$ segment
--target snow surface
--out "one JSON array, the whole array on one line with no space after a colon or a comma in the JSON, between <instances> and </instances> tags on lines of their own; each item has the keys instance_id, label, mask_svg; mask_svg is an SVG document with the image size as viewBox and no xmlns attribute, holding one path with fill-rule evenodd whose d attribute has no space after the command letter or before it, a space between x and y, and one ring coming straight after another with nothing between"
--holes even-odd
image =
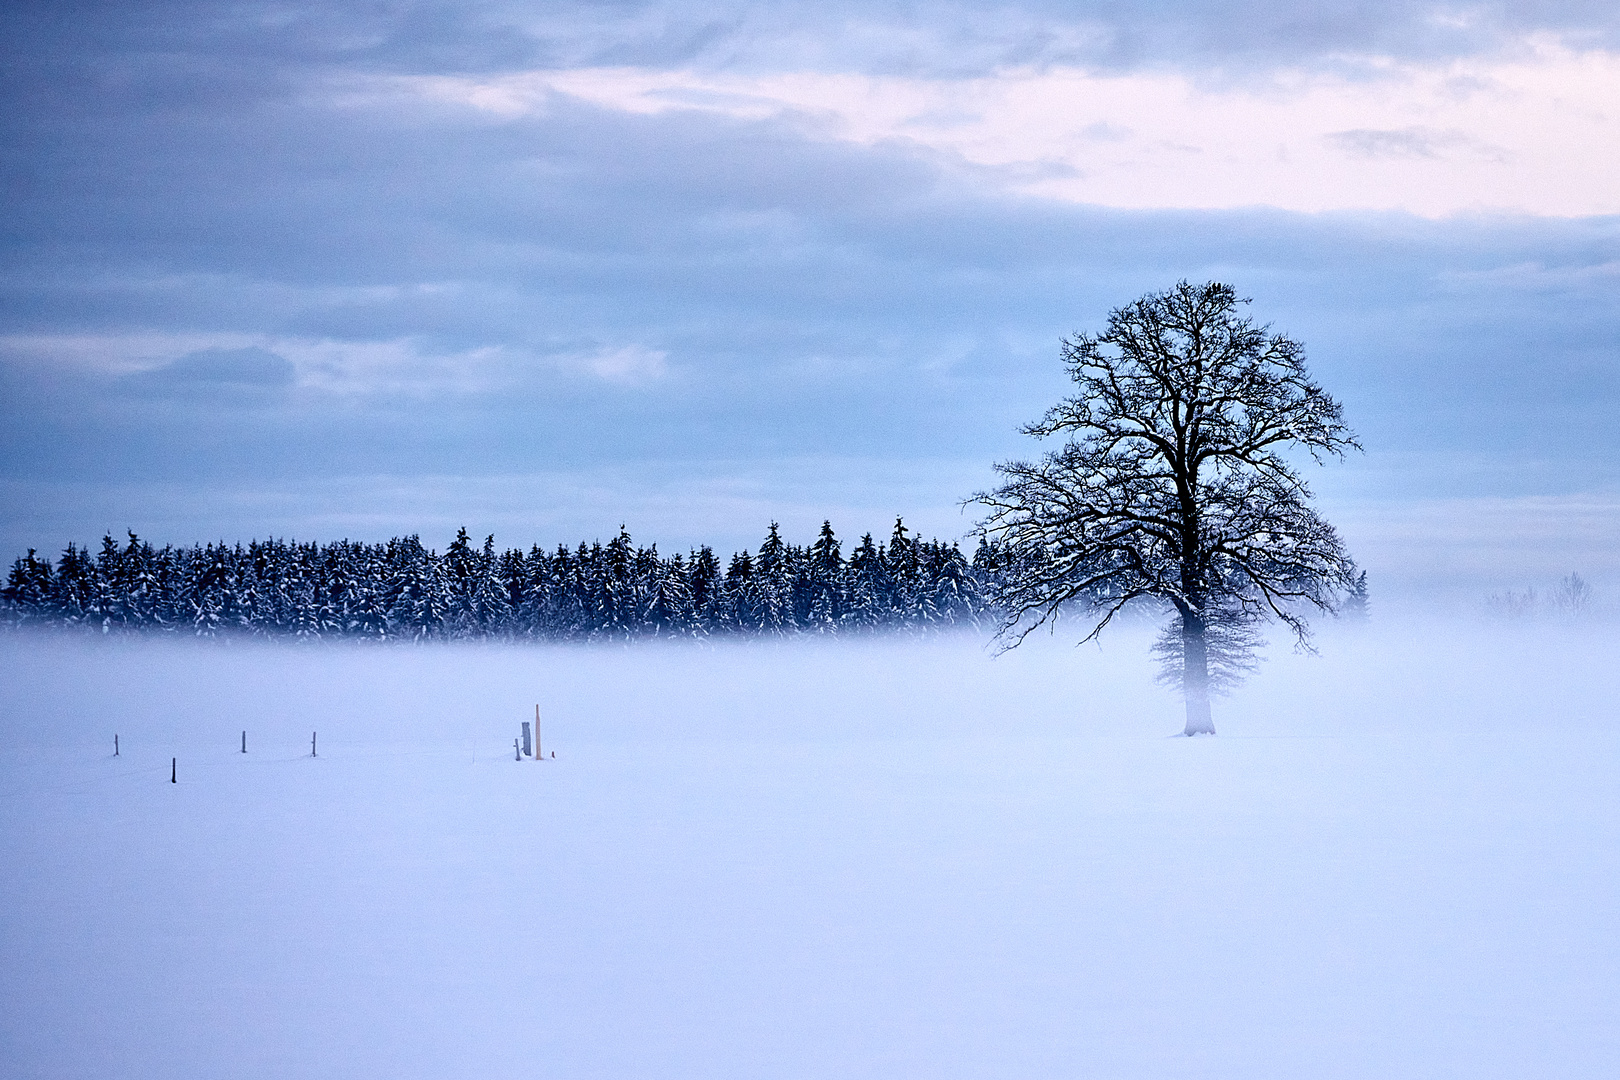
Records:
<instances>
[{"instance_id":1,"label":"snow surface","mask_svg":"<svg viewBox=\"0 0 1620 1080\"><path fill-rule=\"evenodd\" d=\"M0 1072L15 1078L721 1078L1592 1077L1620 1075L1620 740L1614 707L1615 637L1415 625L1326 639L1317 659L1274 648L1257 678L1216 708L1217 739L1180 739L1177 703L1152 685L1145 637L1126 631L1098 650L1042 640L997 660L975 640L609 647L309 646L6 638L0 653ZM510 743L539 701L556 761L514 763Z\"/></svg>"}]
</instances>

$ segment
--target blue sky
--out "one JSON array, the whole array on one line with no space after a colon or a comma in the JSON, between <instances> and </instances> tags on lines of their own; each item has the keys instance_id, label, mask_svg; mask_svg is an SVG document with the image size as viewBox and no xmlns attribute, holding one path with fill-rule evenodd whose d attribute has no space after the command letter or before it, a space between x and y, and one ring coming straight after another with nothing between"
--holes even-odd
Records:
<instances>
[{"instance_id":1,"label":"blue sky","mask_svg":"<svg viewBox=\"0 0 1620 1080\"><path fill-rule=\"evenodd\" d=\"M420 534L441 548L460 524L518 546L604 536L621 524L664 547L753 545L773 518L803 541L825 516L848 538L903 516L925 532L957 537L972 525L958 501L993 481L992 462L1038 449L1015 430L1065 392L1057 338L1101 324L1109 308L1181 278L1228 280L1254 299L1254 314L1305 342L1318 377L1342 399L1368 453L1313 474L1322 505L1387 592L1479 592L1546 582L1573 569L1620 589L1620 424L1620 20L1611 4L1424 5L1372 2L1328 14L1254 4L163 4L9 5L4 14L4 231L0 251L0 541L7 555L133 529L158 541Z\"/></svg>"}]
</instances>

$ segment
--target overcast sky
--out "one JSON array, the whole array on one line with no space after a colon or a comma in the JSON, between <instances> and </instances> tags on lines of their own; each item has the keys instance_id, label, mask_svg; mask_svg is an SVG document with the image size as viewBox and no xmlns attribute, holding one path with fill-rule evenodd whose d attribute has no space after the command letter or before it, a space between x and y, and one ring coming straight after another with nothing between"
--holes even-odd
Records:
<instances>
[{"instance_id":1,"label":"overcast sky","mask_svg":"<svg viewBox=\"0 0 1620 1080\"><path fill-rule=\"evenodd\" d=\"M663 549L753 546L772 519L802 542L825 517L849 540L902 514L923 532L960 537L973 522L958 501L993 481L992 462L1039 451L1015 430L1066 392L1057 339L1102 324L1110 308L1181 279L1231 281L1262 319L1306 343L1314 372L1340 398L1369 452L1312 474L1323 508L1388 593L1540 586L1573 569L1620 589L1620 11L1612 2L1503 4L1025 3L66 3L5 4L0 309L0 541L6 557L131 529L162 543L277 536L378 539L411 531L441 549L459 524L513 546L607 536L621 523Z\"/></svg>"}]
</instances>

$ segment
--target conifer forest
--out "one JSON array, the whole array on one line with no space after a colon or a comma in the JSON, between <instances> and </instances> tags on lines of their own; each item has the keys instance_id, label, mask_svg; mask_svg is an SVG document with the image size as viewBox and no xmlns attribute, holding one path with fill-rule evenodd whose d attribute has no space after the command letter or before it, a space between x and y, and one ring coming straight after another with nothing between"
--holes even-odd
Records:
<instances>
[{"instance_id":1,"label":"conifer forest","mask_svg":"<svg viewBox=\"0 0 1620 1080\"><path fill-rule=\"evenodd\" d=\"M735 552L724 566L709 546L665 557L654 546L638 547L624 528L607 543L497 551L491 536L478 546L463 529L441 555L412 535L379 543L340 541L326 544L271 540L158 548L131 533L122 543L107 535L98 554L71 544L55 563L30 551L10 568L0 607L4 624L114 631L153 631L200 636L235 634L304 638L597 640L634 637L832 633L886 629L927 630L994 622L989 599L995 551L983 543L971 562L955 544L913 538L898 519L888 543L875 543L869 533L847 558L829 523L808 548L786 543L774 522L756 552Z\"/></svg>"}]
</instances>

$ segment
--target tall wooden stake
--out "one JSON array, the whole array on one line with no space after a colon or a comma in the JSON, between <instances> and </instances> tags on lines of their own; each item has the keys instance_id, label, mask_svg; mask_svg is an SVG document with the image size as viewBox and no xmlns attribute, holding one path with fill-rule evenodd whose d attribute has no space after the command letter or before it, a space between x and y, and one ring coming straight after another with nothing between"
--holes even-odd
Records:
<instances>
[{"instance_id":1,"label":"tall wooden stake","mask_svg":"<svg viewBox=\"0 0 1620 1080\"><path fill-rule=\"evenodd\" d=\"M518 739L514 738L514 761L521 761L521 757L520 744Z\"/></svg>"},{"instance_id":2,"label":"tall wooden stake","mask_svg":"<svg viewBox=\"0 0 1620 1080\"><path fill-rule=\"evenodd\" d=\"M534 760L538 762L542 760L541 740L540 731L540 707L536 703L535 710L535 751Z\"/></svg>"},{"instance_id":3,"label":"tall wooden stake","mask_svg":"<svg viewBox=\"0 0 1620 1080\"><path fill-rule=\"evenodd\" d=\"M115 732L115 756L120 756L119 743L119 737Z\"/></svg>"},{"instance_id":4,"label":"tall wooden stake","mask_svg":"<svg viewBox=\"0 0 1620 1080\"><path fill-rule=\"evenodd\" d=\"M246 747L246 735L245 730L242 732L241 747L241 753L245 754L247 752Z\"/></svg>"},{"instance_id":5,"label":"tall wooden stake","mask_svg":"<svg viewBox=\"0 0 1620 1080\"><path fill-rule=\"evenodd\" d=\"M177 758L171 758L171 783L177 783Z\"/></svg>"},{"instance_id":6,"label":"tall wooden stake","mask_svg":"<svg viewBox=\"0 0 1620 1080\"><path fill-rule=\"evenodd\" d=\"M312 732L311 748L312 746L311 755L313 757L317 756L316 749L316 732Z\"/></svg>"}]
</instances>

